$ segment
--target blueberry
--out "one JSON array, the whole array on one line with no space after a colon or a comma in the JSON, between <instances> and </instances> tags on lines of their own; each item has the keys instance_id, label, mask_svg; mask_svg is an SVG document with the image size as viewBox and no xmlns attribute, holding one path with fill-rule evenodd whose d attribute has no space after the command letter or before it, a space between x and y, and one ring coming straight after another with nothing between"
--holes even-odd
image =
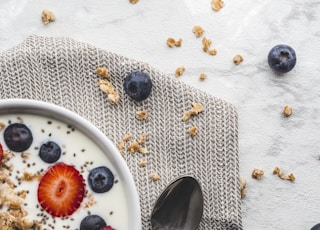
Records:
<instances>
[{"instance_id":1,"label":"blueberry","mask_svg":"<svg viewBox=\"0 0 320 230\"><path fill-rule=\"evenodd\" d=\"M310 229L312 230L320 230L320 223L318 224L317 224Z\"/></svg>"},{"instance_id":2,"label":"blueberry","mask_svg":"<svg viewBox=\"0 0 320 230\"><path fill-rule=\"evenodd\" d=\"M268 63L271 68L272 69L276 72L281 73L286 73L292 70L294 67L296 63L296 54L294 50L294 49L287 45L278 45L273 47L270 51L268 55Z\"/></svg>"},{"instance_id":3,"label":"blueberry","mask_svg":"<svg viewBox=\"0 0 320 230\"><path fill-rule=\"evenodd\" d=\"M60 158L61 154L61 150L60 146L56 143L52 141L48 141L48 142L42 144L39 151L39 155L42 160L47 163L53 163L57 161Z\"/></svg>"},{"instance_id":4,"label":"blueberry","mask_svg":"<svg viewBox=\"0 0 320 230\"><path fill-rule=\"evenodd\" d=\"M104 219L97 215L90 215L88 216L87 216L83 219L82 220L80 224L80 230L101 230L99 229L106 226L106 223Z\"/></svg>"},{"instance_id":5,"label":"blueberry","mask_svg":"<svg viewBox=\"0 0 320 230\"><path fill-rule=\"evenodd\" d=\"M99 193L103 193L109 191L112 187L114 183L114 176L110 169L104 166L99 166L101 167L94 168L89 172L88 179L88 183L90 187L94 192Z\"/></svg>"},{"instance_id":6,"label":"blueberry","mask_svg":"<svg viewBox=\"0 0 320 230\"><path fill-rule=\"evenodd\" d=\"M27 150L31 145L33 141L33 137L31 132L29 128L25 125L21 123L13 123L6 127L5 131L4 132L4 140L8 148L13 151L17 152L21 152Z\"/></svg>"},{"instance_id":7,"label":"blueberry","mask_svg":"<svg viewBox=\"0 0 320 230\"><path fill-rule=\"evenodd\" d=\"M142 101L144 100L150 95L152 87L152 82L149 75L143 72L137 71L138 72L133 72L131 73L125 78L124 83L124 87L125 91L133 100L138 101Z\"/></svg>"}]
</instances>

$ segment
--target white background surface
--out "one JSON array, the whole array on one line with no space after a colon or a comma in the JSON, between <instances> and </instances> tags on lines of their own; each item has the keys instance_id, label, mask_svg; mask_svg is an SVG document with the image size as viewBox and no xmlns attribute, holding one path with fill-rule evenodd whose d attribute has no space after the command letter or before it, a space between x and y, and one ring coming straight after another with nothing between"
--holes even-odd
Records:
<instances>
[{"instance_id":1,"label":"white background surface","mask_svg":"<svg viewBox=\"0 0 320 230\"><path fill-rule=\"evenodd\" d=\"M240 174L247 179L247 195L243 202L243 226L245 230L276 229L307 230L320 221L320 140L320 74L320 0L286 0L276 1L254 0L225 0L225 7L218 12L211 10L210 0L141 0L134 6L126 0L95 0L91 1L79 0L40 0L0 0L0 51L4 51L19 43L32 34L48 36L67 36L131 58L144 61L164 72L173 75L177 67L183 66L187 69L179 79L210 94L228 101L235 105L239 114L239 140ZM267 54L272 47L280 43L291 45L297 52L297 65L290 73L280 76L272 72L267 63ZM212 40L212 47L218 50L217 56L210 56L202 51L201 38L196 38L192 31L193 25L201 25L205 31L204 36ZM271 173L276 165L286 173L292 173L297 177L295 182L281 180ZM57 20L45 26L41 21L41 13L43 9L50 9L56 14ZM168 48L166 41L167 37L182 38L183 42L181 48ZM257 167L265 170L265 176L260 182L251 178L252 169ZM287 118L282 115L284 105L290 105L293 109L293 115ZM244 58L244 62L237 66L233 64L232 59L235 54L241 54ZM203 72L209 75L205 81L200 81L198 77Z\"/></svg>"}]
</instances>

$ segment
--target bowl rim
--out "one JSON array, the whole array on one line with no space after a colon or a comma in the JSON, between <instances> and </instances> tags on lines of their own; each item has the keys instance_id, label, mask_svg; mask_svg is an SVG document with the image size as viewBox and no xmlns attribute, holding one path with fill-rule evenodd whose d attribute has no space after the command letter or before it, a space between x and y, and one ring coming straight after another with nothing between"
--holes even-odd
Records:
<instances>
[{"instance_id":1,"label":"bowl rim","mask_svg":"<svg viewBox=\"0 0 320 230\"><path fill-rule=\"evenodd\" d=\"M104 152L109 152L108 158L118 171L116 172L121 175L125 180L124 187L129 209L129 218L129 226L133 229L141 230L141 212L138 192L132 175L125 161L114 143L104 133L88 120L68 109L50 102L40 101L41 100L12 98L13 99L0 99L0 115L13 113L22 114L31 114L44 116L53 119L69 124L76 128L92 140Z\"/></svg>"}]
</instances>

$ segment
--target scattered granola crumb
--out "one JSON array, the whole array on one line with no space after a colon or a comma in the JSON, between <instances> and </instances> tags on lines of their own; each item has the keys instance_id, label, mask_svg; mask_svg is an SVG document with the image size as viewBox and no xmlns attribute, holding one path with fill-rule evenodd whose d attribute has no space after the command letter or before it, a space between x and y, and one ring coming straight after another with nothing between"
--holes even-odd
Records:
<instances>
[{"instance_id":1,"label":"scattered granola crumb","mask_svg":"<svg viewBox=\"0 0 320 230\"><path fill-rule=\"evenodd\" d=\"M147 154L148 152L147 148L145 147L140 147L138 151L139 151L139 153L143 154Z\"/></svg>"},{"instance_id":2,"label":"scattered granola crumb","mask_svg":"<svg viewBox=\"0 0 320 230\"><path fill-rule=\"evenodd\" d=\"M178 77L179 77L184 73L185 69L185 67L181 66L182 67L178 67L175 72L175 76Z\"/></svg>"},{"instance_id":3,"label":"scattered granola crumb","mask_svg":"<svg viewBox=\"0 0 320 230\"><path fill-rule=\"evenodd\" d=\"M139 166L142 167L146 167L147 163L147 161L143 160L139 162Z\"/></svg>"},{"instance_id":4,"label":"scattered granola crumb","mask_svg":"<svg viewBox=\"0 0 320 230\"><path fill-rule=\"evenodd\" d=\"M16 186L12 180L8 179L6 181L7 186L8 184L10 188L14 189Z\"/></svg>"},{"instance_id":5,"label":"scattered granola crumb","mask_svg":"<svg viewBox=\"0 0 320 230\"><path fill-rule=\"evenodd\" d=\"M124 151L125 144L124 140L120 140L118 144L118 149L121 155L123 155Z\"/></svg>"},{"instance_id":6,"label":"scattered granola crumb","mask_svg":"<svg viewBox=\"0 0 320 230\"><path fill-rule=\"evenodd\" d=\"M136 152L139 152L140 146L138 142L137 141L133 141L127 148L127 150L133 154Z\"/></svg>"},{"instance_id":7,"label":"scattered granola crumb","mask_svg":"<svg viewBox=\"0 0 320 230\"><path fill-rule=\"evenodd\" d=\"M246 188L245 190L246 186L246 180L245 179L241 177L240 180L240 190L241 198L244 198L246 195Z\"/></svg>"},{"instance_id":8,"label":"scattered granola crumb","mask_svg":"<svg viewBox=\"0 0 320 230\"><path fill-rule=\"evenodd\" d=\"M234 56L233 59L234 64L238 65L243 61L243 57L240 55L238 54Z\"/></svg>"},{"instance_id":9,"label":"scattered granola crumb","mask_svg":"<svg viewBox=\"0 0 320 230\"><path fill-rule=\"evenodd\" d=\"M208 77L207 76L205 73L201 73L199 77L199 79L203 81L204 80Z\"/></svg>"},{"instance_id":10,"label":"scattered granola crumb","mask_svg":"<svg viewBox=\"0 0 320 230\"><path fill-rule=\"evenodd\" d=\"M3 122L0 122L0 131L2 131L6 126Z\"/></svg>"},{"instance_id":11,"label":"scattered granola crumb","mask_svg":"<svg viewBox=\"0 0 320 230\"><path fill-rule=\"evenodd\" d=\"M264 175L264 171L261 169L254 169L252 172L252 178L260 180L258 179L261 179Z\"/></svg>"},{"instance_id":12,"label":"scattered granola crumb","mask_svg":"<svg viewBox=\"0 0 320 230\"><path fill-rule=\"evenodd\" d=\"M130 135L125 135L123 139L124 141L128 141L131 140L132 136Z\"/></svg>"},{"instance_id":13,"label":"scattered granola crumb","mask_svg":"<svg viewBox=\"0 0 320 230\"><path fill-rule=\"evenodd\" d=\"M133 137L130 135L125 135L122 140L119 141L118 145L118 149L121 155L123 155L125 144L125 142L127 142Z\"/></svg>"},{"instance_id":14,"label":"scattered granola crumb","mask_svg":"<svg viewBox=\"0 0 320 230\"><path fill-rule=\"evenodd\" d=\"M101 91L102 91L107 94L107 100L112 104L118 104L120 100L120 98L119 94L112 85L111 82L104 80L98 80L98 85Z\"/></svg>"},{"instance_id":15,"label":"scattered granola crumb","mask_svg":"<svg viewBox=\"0 0 320 230\"><path fill-rule=\"evenodd\" d=\"M84 204L84 208L88 208L91 207L97 203L96 199L95 201L94 198L93 194L89 193L91 194L89 194L85 197L89 200Z\"/></svg>"},{"instance_id":16,"label":"scattered granola crumb","mask_svg":"<svg viewBox=\"0 0 320 230\"><path fill-rule=\"evenodd\" d=\"M22 158L26 160L27 159L29 159L30 153L24 152L22 152L21 155Z\"/></svg>"},{"instance_id":17,"label":"scattered granola crumb","mask_svg":"<svg viewBox=\"0 0 320 230\"><path fill-rule=\"evenodd\" d=\"M127 149L128 151L133 154L137 152L142 153L140 154L144 154L148 153L148 151L146 147L141 147L139 143L140 142L134 141L127 147Z\"/></svg>"},{"instance_id":18,"label":"scattered granola crumb","mask_svg":"<svg viewBox=\"0 0 320 230\"><path fill-rule=\"evenodd\" d=\"M205 31L203 29L201 26L196 25L195 27L194 25L192 32L193 30L193 32L196 36L197 37L201 37Z\"/></svg>"},{"instance_id":19,"label":"scattered granola crumb","mask_svg":"<svg viewBox=\"0 0 320 230\"><path fill-rule=\"evenodd\" d=\"M199 103L193 102L192 105L193 106L192 110L197 114L203 111L204 109L203 105Z\"/></svg>"},{"instance_id":20,"label":"scattered granola crumb","mask_svg":"<svg viewBox=\"0 0 320 230\"><path fill-rule=\"evenodd\" d=\"M217 54L217 50L215 49L210 49L212 50L208 50L208 54L212 55L213 56Z\"/></svg>"},{"instance_id":21,"label":"scattered granola crumb","mask_svg":"<svg viewBox=\"0 0 320 230\"><path fill-rule=\"evenodd\" d=\"M275 174L279 176L280 178L284 180L288 178L287 177L283 172L282 173L279 167L275 167L273 171L273 174Z\"/></svg>"},{"instance_id":22,"label":"scattered granola crumb","mask_svg":"<svg viewBox=\"0 0 320 230\"><path fill-rule=\"evenodd\" d=\"M189 134L193 137L197 135L198 129L194 126L190 128L189 128L187 132L189 133L187 134Z\"/></svg>"},{"instance_id":23,"label":"scattered granola crumb","mask_svg":"<svg viewBox=\"0 0 320 230\"><path fill-rule=\"evenodd\" d=\"M203 105L199 103L193 102L192 104L192 108L184 113L183 117L182 118L183 121L187 121L190 117L198 114L204 110L204 109Z\"/></svg>"},{"instance_id":24,"label":"scattered granola crumb","mask_svg":"<svg viewBox=\"0 0 320 230\"><path fill-rule=\"evenodd\" d=\"M203 50L204 52L208 52L210 45L211 47L212 41L211 40L206 38L207 37L203 37L202 42L203 46Z\"/></svg>"},{"instance_id":25,"label":"scattered granola crumb","mask_svg":"<svg viewBox=\"0 0 320 230\"><path fill-rule=\"evenodd\" d=\"M36 173L31 173L26 171L22 174L24 175L20 178L24 181L31 181L35 179L40 179L41 177L41 175Z\"/></svg>"},{"instance_id":26,"label":"scattered granola crumb","mask_svg":"<svg viewBox=\"0 0 320 230\"><path fill-rule=\"evenodd\" d=\"M17 191L17 195L22 198L25 199L27 195L28 191L26 190L22 190L18 192Z\"/></svg>"},{"instance_id":27,"label":"scattered granola crumb","mask_svg":"<svg viewBox=\"0 0 320 230\"><path fill-rule=\"evenodd\" d=\"M4 183L8 177L8 174L2 171L0 173L0 182Z\"/></svg>"},{"instance_id":28,"label":"scattered granola crumb","mask_svg":"<svg viewBox=\"0 0 320 230\"><path fill-rule=\"evenodd\" d=\"M139 153L144 154L148 153L148 149L146 147L142 146L145 143L146 139L146 133L142 133L140 136L138 141L135 140L127 146L126 150L131 153L133 154L138 152ZM126 135L123 139L119 141L118 146L120 152L122 156L125 148L125 142L128 142L133 137L130 135Z\"/></svg>"},{"instance_id":29,"label":"scattered granola crumb","mask_svg":"<svg viewBox=\"0 0 320 230\"><path fill-rule=\"evenodd\" d=\"M96 74L97 74L101 77L105 78L110 79L109 70L105 67L97 67L96 70Z\"/></svg>"},{"instance_id":30,"label":"scattered granola crumb","mask_svg":"<svg viewBox=\"0 0 320 230\"><path fill-rule=\"evenodd\" d=\"M289 173L291 174L288 174L287 178L288 176L288 180L293 181L295 181L295 175L294 177L293 173Z\"/></svg>"},{"instance_id":31,"label":"scattered granola crumb","mask_svg":"<svg viewBox=\"0 0 320 230\"><path fill-rule=\"evenodd\" d=\"M53 12L49 10L44 9L42 12L42 13L41 17L42 21L45 25L56 20L56 18Z\"/></svg>"},{"instance_id":32,"label":"scattered granola crumb","mask_svg":"<svg viewBox=\"0 0 320 230\"><path fill-rule=\"evenodd\" d=\"M212 9L216 11L218 11L222 8L224 7L224 2L221 0L212 0L211 3Z\"/></svg>"},{"instance_id":33,"label":"scattered granola crumb","mask_svg":"<svg viewBox=\"0 0 320 230\"><path fill-rule=\"evenodd\" d=\"M158 174L154 173L152 173L150 177L153 181L157 181L160 180L160 176Z\"/></svg>"},{"instance_id":34,"label":"scattered granola crumb","mask_svg":"<svg viewBox=\"0 0 320 230\"><path fill-rule=\"evenodd\" d=\"M139 2L139 0L129 0L129 1L131 4L135 4Z\"/></svg>"},{"instance_id":35,"label":"scattered granola crumb","mask_svg":"<svg viewBox=\"0 0 320 230\"><path fill-rule=\"evenodd\" d=\"M179 38L177 41L173 38L168 38L167 41L167 45L171 48L175 46L176 47L180 47L182 44L182 38Z\"/></svg>"},{"instance_id":36,"label":"scattered granola crumb","mask_svg":"<svg viewBox=\"0 0 320 230\"><path fill-rule=\"evenodd\" d=\"M146 140L146 133L142 133L140 136L138 143L140 144L144 144Z\"/></svg>"},{"instance_id":37,"label":"scattered granola crumb","mask_svg":"<svg viewBox=\"0 0 320 230\"><path fill-rule=\"evenodd\" d=\"M171 38L168 38L167 40L167 44L170 48L175 46L175 39Z\"/></svg>"},{"instance_id":38,"label":"scattered granola crumb","mask_svg":"<svg viewBox=\"0 0 320 230\"><path fill-rule=\"evenodd\" d=\"M295 175L294 177L293 173L291 173L287 175L281 171L279 167L275 167L274 171L273 169L273 174L275 174L279 176L279 178L281 178L283 180L287 180L294 181L295 179Z\"/></svg>"},{"instance_id":39,"label":"scattered granola crumb","mask_svg":"<svg viewBox=\"0 0 320 230\"><path fill-rule=\"evenodd\" d=\"M2 165L5 169L9 170L10 172L13 171L13 165L7 162L3 162Z\"/></svg>"},{"instance_id":40,"label":"scattered granola crumb","mask_svg":"<svg viewBox=\"0 0 320 230\"><path fill-rule=\"evenodd\" d=\"M287 174L286 176L283 172L279 172L278 176L283 180L286 180L287 178Z\"/></svg>"},{"instance_id":41,"label":"scattered granola crumb","mask_svg":"<svg viewBox=\"0 0 320 230\"><path fill-rule=\"evenodd\" d=\"M182 39L180 38L181 39L177 39L179 40L175 42L175 46L177 47L181 47L182 43Z\"/></svg>"},{"instance_id":42,"label":"scattered granola crumb","mask_svg":"<svg viewBox=\"0 0 320 230\"><path fill-rule=\"evenodd\" d=\"M273 171L273 174L277 174L277 176L280 172L280 168L279 167L275 167Z\"/></svg>"},{"instance_id":43,"label":"scattered granola crumb","mask_svg":"<svg viewBox=\"0 0 320 230\"><path fill-rule=\"evenodd\" d=\"M136 118L139 120L145 120L148 116L148 111L146 110L140 110L142 111L137 111L136 114Z\"/></svg>"},{"instance_id":44,"label":"scattered granola crumb","mask_svg":"<svg viewBox=\"0 0 320 230\"><path fill-rule=\"evenodd\" d=\"M292 108L290 106L286 105L283 110L283 112L284 116L289 117L292 113Z\"/></svg>"}]
</instances>

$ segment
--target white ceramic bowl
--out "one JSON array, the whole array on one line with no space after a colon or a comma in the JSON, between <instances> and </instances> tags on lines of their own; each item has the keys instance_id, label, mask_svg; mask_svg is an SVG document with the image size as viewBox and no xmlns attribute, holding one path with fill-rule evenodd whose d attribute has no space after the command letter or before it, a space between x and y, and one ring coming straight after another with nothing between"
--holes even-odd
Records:
<instances>
[{"instance_id":1,"label":"white ceramic bowl","mask_svg":"<svg viewBox=\"0 0 320 230\"><path fill-rule=\"evenodd\" d=\"M124 160L121 156L118 150L112 141L105 136L101 131L88 121L75 113L62 107L52 104L40 101L25 99L4 99L0 101L0 115L17 114L24 114L39 115L51 119L57 120L70 125L84 134L88 137L105 153L112 164L113 168L115 168L117 173L117 177L121 180L124 187L125 195L124 199L126 199L128 210L126 210L129 214L128 225L130 229L137 230L141 230L141 215L139 202L139 198L132 175L129 170Z\"/></svg>"}]
</instances>

